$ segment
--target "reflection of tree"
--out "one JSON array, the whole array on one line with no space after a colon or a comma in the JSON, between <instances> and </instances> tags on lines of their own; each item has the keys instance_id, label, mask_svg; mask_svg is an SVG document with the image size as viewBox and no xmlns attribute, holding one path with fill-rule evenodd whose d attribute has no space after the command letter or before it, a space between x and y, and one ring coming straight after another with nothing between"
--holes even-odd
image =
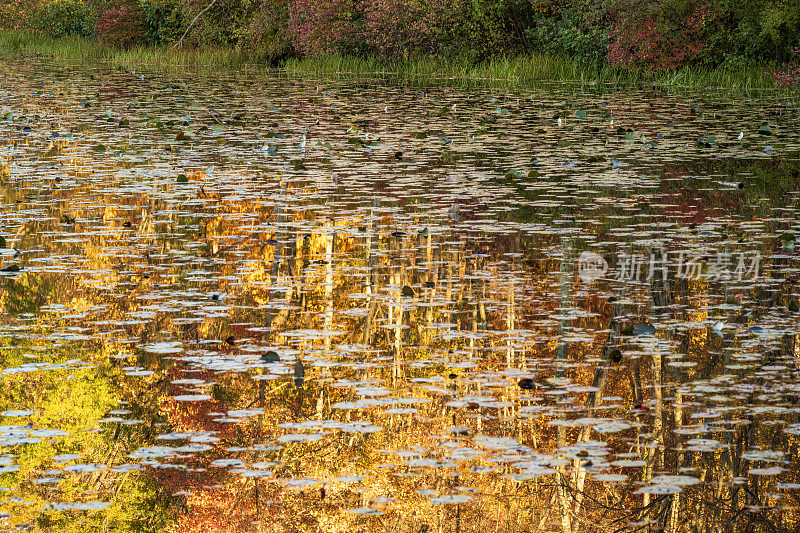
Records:
<instances>
[{"instance_id":1,"label":"reflection of tree","mask_svg":"<svg viewBox=\"0 0 800 533\"><path fill-rule=\"evenodd\" d=\"M673 356L651 351L620 332L643 307L660 320L669 320L671 304L703 296L704 286L660 280L647 291L627 291L618 297L634 301L623 305L568 292L548 293L547 287L574 285L569 259L548 263L506 260L502 254L551 246L546 237L472 243L448 232L384 237L369 217L363 237L345 236L332 225L315 228L313 220L300 217L294 230L278 225L236 247L213 248L203 268L213 273L187 299L188 309L211 314L223 306L228 315L198 320L169 304L170 293L157 291L153 280L200 270L165 253L181 244L169 239L150 244L134 270L149 273L123 297L91 317L94 321L132 316L146 319L123 327L128 334L153 343L172 330L189 350L206 350L228 359L254 350L298 348L311 375L301 389L286 385L286 378L253 382L250 373L214 372L177 361L142 351L137 364L156 373L144 378L123 376L121 361L110 359L102 374L118 381L102 395L85 380L52 382L46 387L76 387L64 393L91 427L114 405L113 396L118 393L140 425L117 424L70 449L91 449L95 463L125 461L124 455L170 431L209 435L216 439L210 449L162 460L162 464L118 476L85 476L88 486L112 486L120 510L95 514L144 528L131 504L143 497L149 506L162 505L163 519L179 510L178 527L186 531L267 529L278 523L282 531L318 528L353 531L379 524L416 532L423 524L434 529L478 530L492 522L518 531L552 526L571 531L654 520L661 527L678 532L687 513L696 517L693 527L709 531L721 524L762 529L791 527L794 519L771 508L765 496L775 484L749 475L740 454L760 444L789 450L789 437L760 422L768 413L713 430L707 436L730 446L711 452L686 449L686 436L675 433L693 413L705 408L691 387L698 378L711 384L724 368L705 364L717 348L702 327L667 342ZM629 419L644 425L608 438L611 452L634 450L647 466L621 469L636 483L665 473L688 473L703 480L702 485L685 487L679 495L639 495L630 484L596 483L587 457L555 450L597 438L589 426L569 426L579 416L628 417L627 409L642 405ZM517 482L504 477L516 470L501 463L488 473L469 471L487 465L485 452L468 459L447 459L451 452L437 445L452 426L513 438L542 452L566 457L557 475ZM335 403L363 399L352 387L333 387L315 362L337 362L336 378L388 384L397 395L418 397L417 414L392 415L377 406L345 411L332 408ZM384 430L364 435L336 431L317 442L274 446L276 439L287 432L276 424L310 419L370 422ZM539 400L514 388L514 379L490 388L468 376L476 372L491 375L506 367L536 370ZM51 288L47 301L75 305L74 294L102 301L105 293L25 273L13 282ZM331 338L288 340L280 333L305 328L352 331L351 341L364 345L343 351ZM435 508L415 492L421 487L452 494L459 487L472 487L473 503ZM191 391L192 386L170 384L187 376L211 385L212 401L179 403L173 396ZM407 459L380 450L408 450L411 444L425 447L420 457L458 465L427 468L402 466ZM239 467L211 466L214 461L238 458L246 468L256 462L273 462L270 476L249 478L235 472ZM203 225L208 243L243 230L218 213ZM243 285L229 284L240 267L224 257L241 249L252 260ZM594 315L555 323L540 317L570 309L576 301ZM598 388L596 392L573 393L543 381L551 375ZM228 410L257 407L265 413L240 422L220 420ZM576 326L588 331L607 330L589 343L566 341ZM340 513L343 508L372 507L384 510L381 519ZM667 364L682 351L684 360L697 360L697 370L677 371ZM327 482L323 498L319 484L293 489L283 484L299 477ZM262 212L266 224L290 221L281 209ZM542 406L545 416L533 418L518 412L521 405ZM335 476L366 473L362 483L333 482ZM174 228L197 224L196 219L171 215ZM45 456L28 461L35 471L45 470ZM476 447L472 436L454 436L461 446ZM89 409L80 397L108 397ZM607 396L623 397L620 407L607 409ZM455 407L446 403L471 395L477 398ZM626 354L622 364L610 360L614 349ZM111 274L124 268L104 258ZM186 508L171 503L185 492ZM49 514L38 515L43 524L55 524ZM469 373L458 368L465 363L479 365ZM396 501L379 504L374 499L389 495ZM69 515L61 515L60 527L70 527ZM561 390L568 394L548 397L541 393ZM491 401L509 402L511 406L491 407ZM747 478L744 484L730 484L733 477ZM442 376L442 383L424 381L431 376ZM138 296L156 294L155 304ZM268 330L253 334L247 324ZM102 362L113 347L95 357ZM161 207L150 205L153 220ZM221 341L233 333L233 346ZM230 294L220 303L213 294ZM245 213L253 206L236 205Z\"/></svg>"},{"instance_id":2,"label":"reflection of tree","mask_svg":"<svg viewBox=\"0 0 800 533\"><path fill-rule=\"evenodd\" d=\"M11 525L34 524L45 530L74 531L99 530L104 527L128 531L157 531L164 527L173 513L169 496L159 492L153 484L131 472L115 472L103 467L92 472L91 465L117 466L126 463L126 455L137 447L137 442L123 437L118 426L116 430L104 431L98 427L108 410L116 406L114 386L111 379L119 376L114 372L97 376L95 365L74 364L68 361L81 361L80 354L92 349L89 342L77 342L59 349L53 349L41 340L13 339L3 347L5 368L25 368L31 361L28 356L31 352L39 354L49 364L55 366L33 373L29 371L5 375L0 388L0 407L3 411L26 409L34 413L25 419L5 418L5 424L17 422L26 434L37 435L40 429L56 429L64 432L54 436L33 437L31 444L13 444L13 438L4 440L5 451L13 456L20 469L12 473L3 474L3 485L10 497L3 505ZM50 503L91 502L98 499L112 505L103 511L72 511L62 512L49 508ZM89 465L88 473L70 473L70 468ZM64 461L53 458L64 455L75 456Z\"/></svg>"},{"instance_id":3,"label":"reflection of tree","mask_svg":"<svg viewBox=\"0 0 800 533\"><path fill-rule=\"evenodd\" d=\"M286 448L276 456L254 458L250 461L269 459L278 461L283 466L275 471L277 478L313 477L319 479L330 479L339 472L342 465L358 465L358 471L381 461L379 456L368 450L383 449L398 449L407 446L406 436L413 435L415 443L425 442L417 436L445 431L447 422L477 426L480 420L483 432L508 431L502 421L491 415L491 411L479 407L482 417L477 419L468 408L461 414L445 407L440 397L434 396L425 411L431 414L438 412L448 415L435 424L446 424L435 429L417 419L401 421L394 417L388 418L371 409L357 417L383 426L387 431L365 437L346 438L338 437L319 445L294 445ZM592 408L600 395L620 394L629 399L629 405L649 405L645 413L634 417L647 426L636 441L642 440L638 446L647 466L641 471L641 480L647 480L657 471L661 476L665 469L677 472L696 468L704 482L704 486L719 487L727 477L724 470L704 459L704 453L683 451L675 458L683 457L682 462L671 462L664 453L680 445L673 430L682 427L684 405L670 411L665 408L663 388L665 357L649 354L652 366L647 364L647 359L635 359L623 369L630 379L626 381L618 379L605 372L599 374L575 373L576 377L584 374L587 380L600 388L602 392L594 395L587 394L587 408ZM652 520L660 521L664 527L677 528L677 517L692 509L696 497L707 497L704 493L694 494L698 489L689 486L678 496L638 496L624 485L617 489L592 481L580 457L571 461L570 476L564 476L566 497L572 497L569 514L572 527L589 527L593 515L606 516L610 512L616 512L624 526L625 520L643 521ZM314 524L328 523L327 513L337 513L341 507L366 505L370 502L363 498L363 493L404 495L411 499L414 490L420 486L420 478L412 477L413 483L401 484L373 469L365 481L362 496L353 500L356 494L347 489L326 487L326 498L318 500L319 494L315 488L288 492L273 481L245 482L236 499L271 500L280 493L282 510L277 515L286 527L301 530ZM403 362L416 360L422 353L416 345L407 345L400 328L392 328L387 333L379 330L382 315L384 323L406 325L410 331L423 331L439 317L429 308L420 314L403 310L402 287L422 285L429 280L430 270L424 274L424 281L417 274L405 275L403 265L412 259L405 248L400 248L402 253L384 259L394 261L395 266L389 269L388 273L375 275L369 274L366 278L373 281L364 292L368 294L381 294L381 283L388 283L393 287L385 300L369 300L372 304L365 309L361 319L353 319L354 326L363 328L364 332L355 338L374 339L375 347L392 346L390 353L403 353ZM279 386L276 394L264 394L263 405L273 420L302 420L315 412L320 419L337 418L340 413L329 409L330 405L339 401L355 401L357 396L322 385L320 391L312 381L301 391ZM462 471L459 480L464 486L493 488L488 491L501 496L494 518L516 524L521 528L528 523L536 525L549 523L546 512L528 516L511 495L517 491L494 476L470 476ZM337 310L348 303L341 299L348 287L346 281L336 286L336 291L324 290L295 294L293 304L299 306L303 297L307 309L330 309L330 302L334 300ZM435 527L443 520L451 525L457 516L462 528L478 527L481 520L466 506L462 505L455 509L442 509L432 514L418 511L417 516L425 514L427 522ZM459 339L443 343L435 338L426 339L429 349L436 349L437 345L453 351L469 346L472 350L490 348L485 358L491 366L491 342L480 346L472 335L469 340ZM312 233L308 254L327 254L328 258L317 275L326 281L324 287L330 287L330 250L326 251L328 238L317 239ZM480 330L477 318L485 316L479 307L486 302L476 302L472 313L458 313L458 331L476 332ZM541 510L547 509L547 503L553 487L546 484L523 482L518 488L527 491L538 484L539 489L531 492L541 499ZM407 365L398 365L396 360L390 365L390 375L398 381L428 374L415 372ZM541 426L535 438L541 450L553 446L555 434L545 426ZM611 350L618 346L624 347L626 340L619 344L612 336L605 340L599 340L595 345L606 361ZM239 435L229 441L245 443L274 439L278 434L273 429L271 434ZM600 314L596 321L602 323L610 320L612 324L621 324L622 318L614 320L616 316L624 316L624 310L615 310L612 314L600 307ZM403 502L389 506L383 519L385 524L399 519L403 512ZM342 369L337 375L344 377L351 373L354 380L365 377L364 371ZM508 311L496 312L486 317L491 321L507 321ZM323 327L332 328L329 311L325 311L319 316ZM663 315L663 309L669 306L669 301L659 301L653 312ZM308 410L297 411L298 401L303 397L308 397ZM231 403L246 394L246 387L228 396ZM686 348L686 354L693 351L698 358L706 351L693 349L691 342ZM577 435L579 441L586 440L591 433L582 428ZM456 390L462 394L473 388L473 385L456 385ZM681 403L682 391L674 390L672 402ZM721 523L725 514L733 512L720 506L717 510ZM520 439L526 424L518 424L518 429L511 431ZM568 429L563 432L562 446L566 444L573 432ZM211 501L217 501L217 489L208 489L207 493ZM651 296L657 301L668 288L661 288ZM260 417L260 431L265 430L268 424L266 417ZM437 477L428 479L441 490L444 486ZM253 508L242 509L242 517L252 517ZM619 373L611 362L607 362L606 366L614 376ZM451 260L456 264L470 264L457 255ZM579 350L570 358L581 358L590 355ZM615 495L610 499L602 497L610 488ZM430 303L436 293L432 291L425 296ZM711 528L715 522L706 524L698 522L698 526ZM387 238L386 244L392 251L393 241ZM418 329L417 320L423 320L423 329ZM452 273L445 271L445 279L452 279ZM261 513L260 503L256 503L256 512ZM627 382L633 384L630 389L623 388ZM577 368L562 375L568 376L580 368ZM454 299L452 295L444 300L451 303ZM350 420L350 413L343 414L345 420ZM604 392L602 386L607 380L609 384ZM426 254L426 247L421 247L420 253ZM701 509L695 506L694 512L700 513ZM293 286L287 280L282 285ZM348 528L354 527L352 520L348 524ZM451 361L457 360L457 356L450 356ZM389 371L376 369L379 374ZM380 272L380 267L369 270ZM336 359L337 355L333 352L330 357ZM618 327L614 335L620 335ZM277 512L272 508L270 516ZM668 372L675 379L676 374ZM479 343L487 342L482 338ZM313 348L306 346L306 351ZM509 343L504 341L502 347ZM383 311L377 310L385 306Z\"/></svg>"},{"instance_id":4,"label":"reflection of tree","mask_svg":"<svg viewBox=\"0 0 800 533\"><path fill-rule=\"evenodd\" d=\"M797 420L795 336L755 340L744 328L755 321L789 322L782 314L792 289L772 286L746 287L661 278L648 283L581 285L574 272L574 255L631 223L651 224L650 215L665 213L683 219L699 204L710 213L752 204L755 196L736 197L687 185L678 191L660 191L665 204L679 203L678 209L646 205L634 192L597 188L636 214L616 220L617 204L599 208L584 236L562 235L541 224L515 225L580 210L576 207L528 207L510 211L492 228L473 220L446 225L416 204L397 208L338 189L336 205L321 205L328 191L300 173L288 171L279 179L263 176L233 186L197 171L186 171L186 188L175 190L165 181L149 192L120 197L103 191L102 177L80 194L107 200L104 207L76 207L67 192L58 191L43 220L23 224L13 242L24 251L21 274L2 277L3 325L18 339L4 351L6 369L24 364L24 352L39 346L51 361L90 360L96 367L4 376L0 397L4 408L36 410L32 423L66 430L65 437L10 448L22 470L1 474L15 495L38 503L25 506L6 501L16 523L37 522L42 529L224 531L563 531L790 531L798 527L797 502L797 481L796 436L783 431ZM83 462L113 465L143 464L142 470L62 474L58 485L33 483L53 467L53 455L78 452ZM45 501L113 501L107 511L57 513ZM674 494L640 492L665 474L699 479ZM308 421L361 422L383 428L378 432L284 426ZM520 478L517 464L533 453L551 455L545 473ZM434 507L420 490L473 496L472 502ZM705 321L723 315L742 327L720 339ZM721 307L739 291L753 298L750 316ZM515 439L523 449L490 449L479 441L480 434ZM531 203L552 192L514 182L522 203ZM176 449L161 458L130 458L133 451L158 445ZM289 433L325 433L316 441L295 444L278 441ZM643 320L659 326L656 337L634 335L627 329ZM634 251L649 255L649 248L630 235L614 240ZM603 434L596 429L598 420L625 422L630 427ZM754 460L757 450L788 452L776 462ZM291 368L302 359L306 380L294 387ZM780 475L758 477L751 468L782 465ZM159 342L181 342L179 353L158 353ZM111 422L98 421L120 405L130 412ZM769 260L766 268L790 271L791 260ZM382 516L343 513L358 508L381 510ZM182 401L175 396L209 394L209 400ZM603 480L602 473L627 474L628 480ZM743 239L746 232L733 226L726 236ZM405 403L380 405L381 398L403 398ZM516 385L521 377L534 383L523 390ZM363 474L363 481L340 479Z\"/></svg>"}]
</instances>

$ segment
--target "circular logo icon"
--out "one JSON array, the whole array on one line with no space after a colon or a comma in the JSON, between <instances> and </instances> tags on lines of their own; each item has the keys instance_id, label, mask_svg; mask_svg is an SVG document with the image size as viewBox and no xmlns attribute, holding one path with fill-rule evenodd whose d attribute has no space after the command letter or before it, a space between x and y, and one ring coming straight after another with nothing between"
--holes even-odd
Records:
<instances>
[{"instance_id":1,"label":"circular logo icon","mask_svg":"<svg viewBox=\"0 0 800 533\"><path fill-rule=\"evenodd\" d=\"M578 273L580 278L583 283L589 284L605 275L608 270L608 264L603 257L595 253L586 251L581 253L578 259Z\"/></svg>"}]
</instances>

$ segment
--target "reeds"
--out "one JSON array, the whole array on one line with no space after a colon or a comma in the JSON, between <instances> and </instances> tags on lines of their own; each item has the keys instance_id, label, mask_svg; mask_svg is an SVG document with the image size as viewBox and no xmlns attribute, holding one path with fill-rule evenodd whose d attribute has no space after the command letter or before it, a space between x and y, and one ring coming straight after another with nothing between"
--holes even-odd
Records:
<instances>
[{"instance_id":1,"label":"reeds","mask_svg":"<svg viewBox=\"0 0 800 533\"><path fill-rule=\"evenodd\" d=\"M361 58L333 55L288 60L284 67L288 74L339 77L381 77L412 85L498 86L514 88L535 85L539 83L556 83L573 84L584 87L627 87L675 89L725 88L743 92L766 90L779 91L771 77L764 74L769 65L707 69L688 67L675 71L656 73L639 70L624 70L604 64L585 63L568 58L550 55L531 55L512 57L498 57L476 64L464 58L450 58L428 57L385 62L380 62L373 58Z\"/></svg>"},{"instance_id":2,"label":"reeds","mask_svg":"<svg viewBox=\"0 0 800 533\"><path fill-rule=\"evenodd\" d=\"M724 88L744 93L769 90L792 96L791 90L778 88L772 78L764 73L770 69L769 64L709 69L686 67L676 71L654 73L643 70L624 70L604 64L587 63L564 57L542 54L511 57L497 57L478 63L466 57L447 58L430 56L382 62L374 57L345 56L336 54L290 59L277 69L256 54L233 47L205 48L140 47L125 49L100 44L90 39L82 38L53 39L18 31L0 31L0 56L43 56L61 60L100 61L128 69L147 69L176 72L189 70L206 71L237 70L245 69L251 72L283 72L291 76L309 76L335 78L377 78L385 81L418 86L443 85L463 87L492 87L521 88L553 83L570 84L586 89L594 87L599 89L623 87L656 88L672 91Z\"/></svg>"}]
</instances>

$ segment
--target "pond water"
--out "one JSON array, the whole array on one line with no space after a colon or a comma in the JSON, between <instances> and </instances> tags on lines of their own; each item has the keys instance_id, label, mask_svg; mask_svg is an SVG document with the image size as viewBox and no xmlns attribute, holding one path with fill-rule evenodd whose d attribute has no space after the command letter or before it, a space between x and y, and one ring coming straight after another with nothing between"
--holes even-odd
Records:
<instances>
[{"instance_id":1,"label":"pond water","mask_svg":"<svg viewBox=\"0 0 800 533\"><path fill-rule=\"evenodd\" d=\"M0 62L0 154L2 191L0 297L0 508L4 529L47 531L385 531L389 532L792 531L800 526L798 319L800 159L799 104L768 97L750 99L718 93L681 95L623 90L590 94L562 87L504 91L403 88L375 81L176 76L30 61Z\"/></svg>"}]
</instances>

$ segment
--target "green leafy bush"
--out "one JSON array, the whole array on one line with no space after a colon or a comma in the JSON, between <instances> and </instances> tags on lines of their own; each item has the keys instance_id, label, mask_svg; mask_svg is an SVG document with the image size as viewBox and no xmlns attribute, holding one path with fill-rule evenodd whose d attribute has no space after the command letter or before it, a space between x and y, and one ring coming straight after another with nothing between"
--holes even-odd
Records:
<instances>
[{"instance_id":1,"label":"green leafy bush","mask_svg":"<svg viewBox=\"0 0 800 533\"><path fill-rule=\"evenodd\" d=\"M174 42L182 35L185 30L187 22L176 0L140 0L140 7L144 28L144 41L153 44L164 44Z\"/></svg>"},{"instance_id":2,"label":"green leafy bush","mask_svg":"<svg viewBox=\"0 0 800 533\"><path fill-rule=\"evenodd\" d=\"M790 59L789 51L800 44L800 2L792 2L781 0L751 0L747 2L732 0L719 0L714 4L718 14L719 23L709 37L709 46L704 61L711 64L723 62L734 63L751 60L771 60L786 61Z\"/></svg>"},{"instance_id":3,"label":"green leafy bush","mask_svg":"<svg viewBox=\"0 0 800 533\"><path fill-rule=\"evenodd\" d=\"M289 30L288 3L282 0L248 0L243 3L243 9L236 22L236 31L234 36L239 47L272 63L276 63L294 54Z\"/></svg>"},{"instance_id":4,"label":"green leafy bush","mask_svg":"<svg viewBox=\"0 0 800 533\"><path fill-rule=\"evenodd\" d=\"M537 3L533 24L525 28L526 44L529 50L564 55L595 63L601 62L605 60L611 40L611 24L610 1L572 0L564 3Z\"/></svg>"},{"instance_id":5,"label":"green leafy bush","mask_svg":"<svg viewBox=\"0 0 800 533\"><path fill-rule=\"evenodd\" d=\"M0 28L5 29L12 29L17 30L24 29L29 22L32 14L37 5L36 0L0 0Z\"/></svg>"},{"instance_id":6,"label":"green leafy bush","mask_svg":"<svg viewBox=\"0 0 800 533\"><path fill-rule=\"evenodd\" d=\"M39 5L34 11L31 18L31 25L36 29L54 38L69 36L75 36L92 37L95 32L94 28L98 17L96 12L92 5L81 0L54 0Z\"/></svg>"},{"instance_id":7,"label":"green leafy bush","mask_svg":"<svg viewBox=\"0 0 800 533\"><path fill-rule=\"evenodd\" d=\"M460 33L466 39L461 43L466 45L480 58L485 58L495 54L507 54L521 51L525 48L526 30L533 24L535 14L530 0L466 0L467 9L462 11L462 22L455 21L456 27L460 26Z\"/></svg>"}]
</instances>

